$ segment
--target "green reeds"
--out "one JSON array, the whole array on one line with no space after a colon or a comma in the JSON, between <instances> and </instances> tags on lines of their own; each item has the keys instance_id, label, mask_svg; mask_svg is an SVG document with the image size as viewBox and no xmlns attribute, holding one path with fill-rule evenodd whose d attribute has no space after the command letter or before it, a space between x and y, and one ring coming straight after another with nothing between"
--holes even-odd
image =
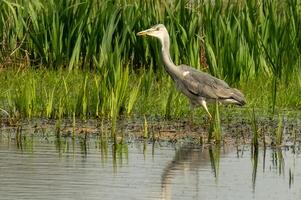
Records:
<instances>
[{"instance_id":1,"label":"green reeds","mask_svg":"<svg viewBox=\"0 0 301 200\"><path fill-rule=\"evenodd\" d=\"M144 140L145 138L146 140L149 136L148 123L146 118L144 115L143 133Z\"/></svg>"},{"instance_id":2,"label":"green reeds","mask_svg":"<svg viewBox=\"0 0 301 200\"><path fill-rule=\"evenodd\" d=\"M275 141L276 145L280 146L282 144L283 136L283 116L282 118L279 114L278 121L278 123L277 127L278 125L275 135Z\"/></svg>"},{"instance_id":3,"label":"green reeds","mask_svg":"<svg viewBox=\"0 0 301 200\"><path fill-rule=\"evenodd\" d=\"M300 107L300 95L301 83L300 79L301 47L301 5L299 1L277 1L269 0L255 4L253 0L238 2L217 0L214 4L209 1L196 1L176 0L163 3L159 0L151 1L111 1L56 0L42 1L5 0L0 2L0 42L0 68L14 67L18 73L10 72L6 75L1 76L1 84L5 91L1 97L0 107L8 112L11 116L59 118L76 115L83 118L94 117L110 117L113 125L121 114L129 116L136 112L141 116L145 114L158 115L169 117L187 115L188 111L184 96L173 93L174 85L167 82L160 55L160 45L158 41L148 38L136 38L135 33L157 23L164 23L169 31L171 39L171 55L176 64L185 63L201 69L227 81L232 86L242 88L252 107L270 107L273 113L277 107ZM45 71L28 71L29 66ZM54 72L48 69L59 69Z\"/></svg>"},{"instance_id":4,"label":"green reeds","mask_svg":"<svg viewBox=\"0 0 301 200\"><path fill-rule=\"evenodd\" d=\"M209 143L212 138L214 139L216 144L220 144L221 140L222 140L222 136L221 123L219 109L219 102L216 101L215 106L215 110L214 115L213 115L211 120L210 121L209 132L208 141Z\"/></svg>"},{"instance_id":5,"label":"green reeds","mask_svg":"<svg viewBox=\"0 0 301 200\"><path fill-rule=\"evenodd\" d=\"M54 100L54 95L55 87L54 87L48 91L46 90L48 89L44 88L46 98L45 102L46 106L45 104L46 116L47 118L51 118L52 117Z\"/></svg>"},{"instance_id":6,"label":"green reeds","mask_svg":"<svg viewBox=\"0 0 301 200\"><path fill-rule=\"evenodd\" d=\"M121 67L120 67L117 69L121 71L118 72L114 74L118 76L115 79L115 86L111 88L110 107L110 116L112 124L112 136L116 137L115 136L116 130L116 124L117 118L120 114L121 109L124 107L125 103L125 98L128 88L128 86L129 70L127 66L123 71Z\"/></svg>"},{"instance_id":7,"label":"green reeds","mask_svg":"<svg viewBox=\"0 0 301 200\"><path fill-rule=\"evenodd\" d=\"M259 137L258 133L259 129L258 131L257 121L254 108L253 107L252 112L250 115L251 115L252 131L253 129L252 133L253 131L252 142L252 147L257 151L258 151L258 147L259 143L258 139Z\"/></svg>"},{"instance_id":8,"label":"green reeds","mask_svg":"<svg viewBox=\"0 0 301 200\"><path fill-rule=\"evenodd\" d=\"M215 4L205 1L188 2L184 0L178 0L163 3L157 0L151 2L133 1L101 1L65 0L35 1L7 0L0 3L1 16L0 25L4 31L0 33L2 40L1 54L11 59L10 55L22 58L29 54L29 62L34 65L41 65L55 68L66 67L70 69L79 68L97 68L98 64L94 60L95 56L105 66L110 64L109 53L120 50L120 59L123 63L150 64L157 68L161 64L159 43L152 40L136 39L135 34L138 30L144 29L158 22L166 24L172 40L172 56L176 63L187 63L199 68L201 64L200 59L200 45L204 42L210 72L217 76L225 78L230 82L235 82L244 78L255 77L263 73L269 76L287 80L298 68L300 61L300 31L301 19L300 4L297 0L280 2L270 0L256 4L249 0L240 3L220 0ZM199 40L204 37L204 41Z\"/></svg>"},{"instance_id":9,"label":"green reeds","mask_svg":"<svg viewBox=\"0 0 301 200\"><path fill-rule=\"evenodd\" d=\"M11 106L10 110L16 111L18 112L14 115L18 115L17 113L25 117L29 117L30 118L36 115L38 111L37 112L38 99L36 85L37 87L37 83L34 76L32 75L28 75L30 76L23 79L21 77L22 84L15 85L14 88L9 89L8 95L10 100L9 99ZM13 105L12 103L12 99L14 99Z\"/></svg>"},{"instance_id":10,"label":"green reeds","mask_svg":"<svg viewBox=\"0 0 301 200\"><path fill-rule=\"evenodd\" d=\"M81 87L79 90L77 98L76 111L76 113L80 113L82 115L83 119L85 119L87 115L88 107L88 94L87 83L88 75L86 74L83 79L81 85L80 83Z\"/></svg>"},{"instance_id":11,"label":"green reeds","mask_svg":"<svg viewBox=\"0 0 301 200\"><path fill-rule=\"evenodd\" d=\"M128 104L127 102L126 113L128 117L132 112L134 107L134 106L136 102L139 97L140 88L141 82L141 77L138 81L138 84L133 86L131 90L132 91L129 91L130 94L128 98Z\"/></svg>"}]
</instances>

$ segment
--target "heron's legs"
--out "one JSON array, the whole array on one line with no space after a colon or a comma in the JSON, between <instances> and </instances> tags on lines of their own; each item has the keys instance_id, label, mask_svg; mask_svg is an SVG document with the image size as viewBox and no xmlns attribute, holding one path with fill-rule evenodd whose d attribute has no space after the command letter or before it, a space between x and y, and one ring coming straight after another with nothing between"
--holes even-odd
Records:
<instances>
[{"instance_id":1,"label":"heron's legs","mask_svg":"<svg viewBox=\"0 0 301 200\"><path fill-rule=\"evenodd\" d=\"M202 99L201 104L204 108L208 114L211 121L212 117L212 116L208 110L206 103L206 102L207 101L203 100Z\"/></svg>"}]
</instances>

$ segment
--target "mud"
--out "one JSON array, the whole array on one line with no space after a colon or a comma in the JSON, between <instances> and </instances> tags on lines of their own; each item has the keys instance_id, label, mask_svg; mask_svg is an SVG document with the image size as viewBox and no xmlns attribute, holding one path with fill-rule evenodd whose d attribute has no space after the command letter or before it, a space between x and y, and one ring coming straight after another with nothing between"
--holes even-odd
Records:
<instances>
[{"instance_id":1,"label":"mud","mask_svg":"<svg viewBox=\"0 0 301 200\"><path fill-rule=\"evenodd\" d=\"M138 140L163 141L176 143L211 144L215 142L213 137L209 142L208 138L210 127L210 120L203 118L196 119L192 122L186 119L163 119L150 117L145 119L137 118L128 119L124 118L118 120L116 130L116 136L117 140L130 141ZM27 134L43 137L50 137L54 136L65 137L82 137L105 136L109 138L112 135L111 124L110 120L102 119L90 119L86 120L78 119L74 121L69 119L59 120L40 119L20 120L2 119L0 131L4 134L14 133ZM281 116L283 117L258 117L256 120L256 127L259 144L270 146L276 145L277 134L282 133L281 144L287 146L301 144L301 120L297 117ZM254 121L246 117L227 116L221 120L221 127L222 143L233 144L246 144L251 143L255 130L254 125Z\"/></svg>"}]
</instances>

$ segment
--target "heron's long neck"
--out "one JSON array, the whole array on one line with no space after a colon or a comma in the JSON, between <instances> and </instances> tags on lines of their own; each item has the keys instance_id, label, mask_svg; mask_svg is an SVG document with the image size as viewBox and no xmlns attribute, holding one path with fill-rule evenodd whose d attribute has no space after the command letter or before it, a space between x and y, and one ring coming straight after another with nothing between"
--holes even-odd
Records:
<instances>
[{"instance_id":1,"label":"heron's long neck","mask_svg":"<svg viewBox=\"0 0 301 200\"><path fill-rule=\"evenodd\" d=\"M170 44L169 37L167 37L163 40L161 41L162 45L162 56L163 62L165 66L165 68L169 75L173 76L178 74L179 73L179 69L177 67L173 62L170 55Z\"/></svg>"}]
</instances>

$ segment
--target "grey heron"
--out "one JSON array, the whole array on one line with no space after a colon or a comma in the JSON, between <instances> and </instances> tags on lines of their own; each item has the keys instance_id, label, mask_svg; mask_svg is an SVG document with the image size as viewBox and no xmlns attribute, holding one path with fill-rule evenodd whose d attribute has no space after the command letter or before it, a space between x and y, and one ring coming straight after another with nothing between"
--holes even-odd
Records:
<instances>
[{"instance_id":1,"label":"grey heron","mask_svg":"<svg viewBox=\"0 0 301 200\"><path fill-rule=\"evenodd\" d=\"M138 36L142 36L145 35L155 37L159 39L161 43L162 47L162 57L165 68L167 72L171 77L175 84L178 90L179 90L190 99L190 101L192 108L199 105L202 105L208 114L211 119L212 117L207 107L207 102L218 102L224 104L234 104L242 106L246 103L244 96L238 89L232 88L224 81L217 78L207 73L198 70L192 67L186 65L182 65L176 66L173 62L170 55L170 39L169 34L166 28L163 24L158 24L146 30L137 33Z\"/></svg>"}]
</instances>

